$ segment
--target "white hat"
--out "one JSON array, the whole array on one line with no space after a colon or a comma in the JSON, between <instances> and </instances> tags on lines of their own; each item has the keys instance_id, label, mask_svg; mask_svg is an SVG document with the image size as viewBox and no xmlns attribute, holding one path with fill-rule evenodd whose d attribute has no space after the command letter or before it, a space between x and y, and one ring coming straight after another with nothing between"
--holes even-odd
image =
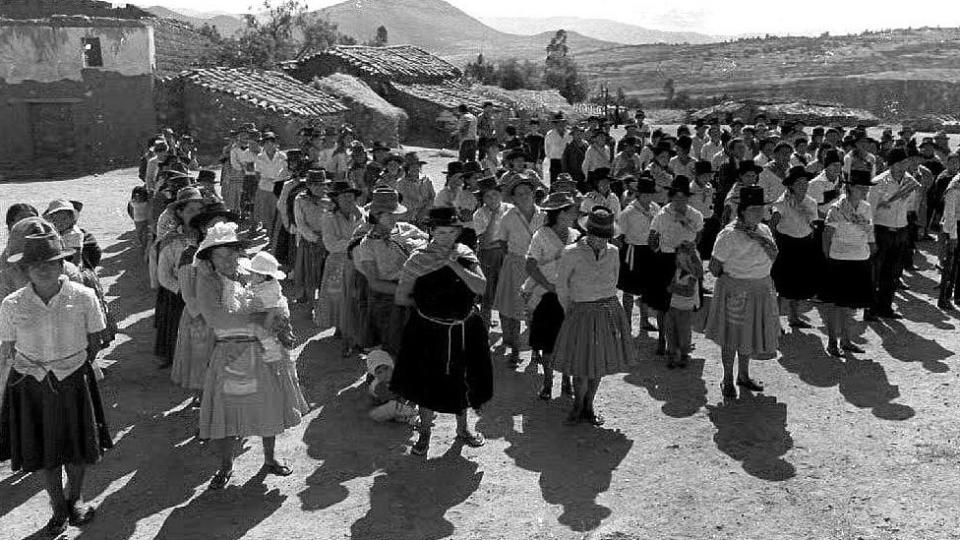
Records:
<instances>
[{"instance_id":1,"label":"white hat","mask_svg":"<svg viewBox=\"0 0 960 540\"><path fill-rule=\"evenodd\" d=\"M209 252L213 247L228 245L235 246L241 249L244 247L245 243L238 238L237 232L238 224L231 222L221 222L216 224L207 231L206 235L195 253L193 266L198 266L198 260L205 260L209 258Z\"/></svg>"},{"instance_id":2,"label":"white hat","mask_svg":"<svg viewBox=\"0 0 960 540\"><path fill-rule=\"evenodd\" d=\"M270 254L261 250L251 259L241 259L238 265L246 271L262 275L270 276L278 280L282 280L286 278L286 274L279 269L279 262Z\"/></svg>"},{"instance_id":3,"label":"white hat","mask_svg":"<svg viewBox=\"0 0 960 540\"><path fill-rule=\"evenodd\" d=\"M369 352L366 357L366 361L368 372L372 375L374 375L377 368L381 366L386 366L392 368L394 367L394 362L390 354L384 350L378 348Z\"/></svg>"}]
</instances>

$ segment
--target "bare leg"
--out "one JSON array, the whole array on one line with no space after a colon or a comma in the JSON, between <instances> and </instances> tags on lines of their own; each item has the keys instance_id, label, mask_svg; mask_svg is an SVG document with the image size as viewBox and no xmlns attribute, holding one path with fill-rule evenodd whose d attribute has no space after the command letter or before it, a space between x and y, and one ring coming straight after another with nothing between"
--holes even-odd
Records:
<instances>
[{"instance_id":1,"label":"bare leg","mask_svg":"<svg viewBox=\"0 0 960 540\"><path fill-rule=\"evenodd\" d=\"M849 308L839 308L837 318L838 335L842 345L848 345L852 343L850 334L849 323L852 316L852 310Z\"/></svg>"},{"instance_id":2,"label":"bare leg","mask_svg":"<svg viewBox=\"0 0 960 540\"><path fill-rule=\"evenodd\" d=\"M724 347L721 352L721 356L723 371L723 378L722 380L724 385L731 384L733 383L733 369L736 356L736 350L732 348Z\"/></svg>"},{"instance_id":3,"label":"bare leg","mask_svg":"<svg viewBox=\"0 0 960 540\"><path fill-rule=\"evenodd\" d=\"M264 458L264 464L269 465L276 464L275 453L276 438L272 436L270 437L263 437L262 439Z\"/></svg>"},{"instance_id":4,"label":"bare leg","mask_svg":"<svg viewBox=\"0 0 960 540\"><path fill-rule=\"evenodd\" d=\"M745 355L741 353L738 353L738 379L743 381L750 380L750 375L749 371L750 365L750 359L749 355Z\"/></svg>"},{"instance_id":5,"label":"bare leg","mask_svg":"<svg viewBox=\"0 0 960 540\"><path fill-rule=\"evenodd\" d=\"M542 387L539 396L541 399L548 400L552 397L553 377L552 360L552 353L543 353L542 358L543 376Z\"/></svg>"},{"instance_id":6,"label":"bare leg","mask_svg":"<svg viewBox=\"0 0 960 540\"><path fill-rule=\"evenodd\" d=\"M658 331L658 343L657 354L661 355L666 354L666 337L664 329L665 313L658 310L656 312L656 316Z\"/></svg>"},{"instance_id":7,"label":"bare leg","mask_svg":"<svg viewBox=\"0 0 960 540\"><path fill-rule=\"evenodd\" d=\"M622 296L622 303L625 314L627 319L628 327L631 328L631 335L632 333L632 316L633 308L635 304L635 300L633 295L629 293L624 292ZM643 321L641 319L641 327Z\"/></svg>"},{"instance_id":8,"label":"bare leg","mask_svg":"<svg viewBox=\"0 0 960 540\"><path fill-rule=\"evenodd\" d=\"M232 471L234 458L234 447L237 439L233 437L226 437L218 441L218 448L220 456L220 472L225 472Z\"/></svg>"}]
</instances>

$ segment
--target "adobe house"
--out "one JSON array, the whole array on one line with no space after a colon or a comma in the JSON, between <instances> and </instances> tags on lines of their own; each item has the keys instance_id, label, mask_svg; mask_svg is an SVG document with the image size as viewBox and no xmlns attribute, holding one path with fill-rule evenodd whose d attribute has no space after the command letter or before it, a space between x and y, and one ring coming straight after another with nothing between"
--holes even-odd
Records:
<instances>
[{"instance_id":1,"label":"adobe house","mask_svg":"<svg viewBox=\"0 0 960 540\"><path fill-rule=\"evenodd\" d=\"M406 143L415 144L448 146L452 143L451 132L455 123L454 111L461 102L478 113L484 101L491 101L498 106L505 106L502 102L479 95L460 82L462 71L452 64L418 47L410 45L398 45L382 47L338 45L282 65L283 69L292 76L306 83L338 73L346 74L360 79L388 102L406 111L409 118L406 132L400 136Z\"/></svg>"},{"instance_id":2,"label":"adobe house","mask_svg":"<svg viewBox=\"0 0 960 540\"><path fill-rule=\"evenodd\" d=\"M297 131L304 126L340 126L343 122L347 107L333 96L280 72L237 68L201 68L182 72L175 76L161 79L158 89L158 113L163 122L178 131L191 133L198 138L200 154L219 156L226 136L241 123L254 122L261 129L269 129L277 133L284 148L295 146L298 140Z\"/></svg>"}]
</instances>

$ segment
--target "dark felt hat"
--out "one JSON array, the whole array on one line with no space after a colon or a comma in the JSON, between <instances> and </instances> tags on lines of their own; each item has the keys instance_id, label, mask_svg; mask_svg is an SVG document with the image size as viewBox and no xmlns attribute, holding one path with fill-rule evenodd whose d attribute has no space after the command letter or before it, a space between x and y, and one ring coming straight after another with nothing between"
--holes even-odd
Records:
<instances>
[{"instance_id":1,"label":"dark felt hat","mask_svg":"<svg viewBox=\"0 0 960 540\"><path fill-rule=\"evenodd\" d=\"M527 153L520 149L514 149L506 154L503 161L509 162L518 159L522 158L525 162L529 162L533 160Z\"/></svg>"},{"instance_id":2,"label":"dark felt hat","mask_svg":"<svg viewBox=\"0 0 960 540\"><path fill-rule=\"evenodd\" d=\"M352 193L356 196L362 195L360 189L353 188L349 182L345 181L335 181L330 184L328 192L329 196L332 198L344 193Z\"/></svg>"},{"instance_id":3,"label":"dark felt hat","mask_svg":"<svg viewBox=\"0 0 960 540\"><path fill-rule=\"evenodd\" d=\"M460 174L464 174L464 163L459 161L454 161L448 163L446 172L445 173L448 177L453 175Z\"/></svg>"},{"instance_id":4,"label":"dark felt hat","mask_svg":"<svg viewBox=\"0 0 960 540\"><path fill-rule=\"evenodd\" d=\"M371 194L371 202L366 206L370 214L387 213L397 215L406 213L407 209L404 205L400 204L400 194L394 189L386 187L380 187L375 189Z\"/></svg>"},{"instance_id":5,"label":"dark felt hat","mask_svg":"<svg viewBox=\"0 0 960 540\"><path fill-rule=\"evenodd\" d=\"M324 169L312 169L307 171L306 178L306 183L324 183L329 181L329 177Z\"/></svg>"},{"instance_id":6,"label":"dark felt hat","mask_svg":"<svg viewBox=\"0 0 960 540\"><path fill-rule=\"evenodd\" d=\"M64 248L61 237L58 233L52 231L47 233L27 235L24 240L24 244L23 251L12 255L7 260L11 263L19 263L23 265L28 265L61 260L74 254L74 250Z\"/></svg>"},{"instance_id":7,"label":"dark felt hat","mask_svg":"<svg viewBox=\"0 0 960 540\"><path fill-rule=\"evenodd\" d=\"M744 160L739 162L738 167L738 175L743 175L749 172L753 172L759 174L764 169L758 165L752 160Z\"/></svg>"},{"instance_id":8,"label":"dark felt hat","mask_svg":"<svg viewBox=\"0 0 960 540\"><path fill-rule=\"evenodd\" d=\"M713 168L711 162L706 160L699 160L694 164L695 174L697 175L713 173Z\"/></svg>"},{"instance_id":9,"label":"dark felt hat","mask_svg":"<svg viewBox=\"0 0 960 540\"><path fill-rule=\"evenodd\" d=\"M904 149L900 148L894 148L888 152L886 159L888 165L893 165L907 159L907 153Z\"/></svg>"},{"instance_id":10,"label":"dark felt hat","mask_svg":"<svg viewBox=\"0 0 960 540\"><path fill-rule=\"evenodd\" d=\"M807 172L805 166L800 165L789 168L787 176L782 180L783 186L789 186L802 179L810 180L813 176L808 172Z\"/></svg>"},{"instance_id":11,"label":"dark felt hat","mask_svg":"<svg viewBox=\"0 0 960 540\"><path fill-rule=\"evenodd\" d=\"M856 169L850 171L847 182L849 185L860 186L872 186L876 184L872 177L871 171Z\"/></svg>"},{"instance_id":12,"label":"dark felt hat","mask_svg":"<svg viewBox=\"0 0 960 540\"><path fill-rule=\"evenodd\" d=\"M598 182L604 179L610 179L611 169L606 167L602 167L595 169L588 172L586 180L589 184L593 184Z\"/></svg>"},{"instance_id":13,"label":"dark felt hat","mask_svg":"<svg viewBox=\"0 0 960 540\"><path fill-rule=\"evenodd\" d=\"M583 227L587 234L602 238L610 239L614 237L616 233L615 215L610 210L603 206L595 206L585 218L583 221Z\"/></svg>"},{"instance_id":14,"label":"dark felt hat","mask_svg":"<svg viewBox=\"0 0 960 540\"><path fill-rule=\"evenodd\" d=\"M652 177L648 176L642 176L637 179L637 184L636 189L637 193L646 194L655 194L657 190L655 181Z\"/></svg>"},{"instance_id":15,"label":"dark felt hat","mask_svg":"<svg viewBox=\"0 0 960 540\"><path fill-rule=\"evenodd\" d=\"M497 182L496 178L493 176L488 176L478 180L477 185L477 189L473 192L477 195L482 196L486 191L493 190L500 190L501 186Z\"/></svg>"},{"instance_id":16,"label":"dark felt hat","mask_svg":"<svg viewBox=\"0 0 960 540\"><path fill-rule=\"evenodd\" d=\"M207 169L203 169L198 172L198 175L196 179L199 184L199 182L210 183L215 183L217 179L217 173L213 170Z\"/></svg>"},{"instance_id":17,"label":"dark felt hat","mask_svg":"<svg viewBox=\"0 0 960 540\"><path fill-rule=\"evenodd\" d=\"M478 174L482 173L482 168L479 162L475 161L468 161L464 163L463 170L463 175L469 175Z\"/></svg>"},{"instance_id":18,"label":"dark felt hat","mask_svg":"<svg viewBox=\"0 0 960 540\"><path fill-rule=\"evenodd\" d=\"M430 227L446 227L451 226L462 227L463 223L459 216L457 209L453 207L434 207L429 210L427 220Z\"/></svg>"},{"instance_id":19,"label":"dark felt hat","mask_svg":"<svg viewBox=\"0 0 960 540\"><path fill-rule=\"evenodd\" d=\"M188 224L189 227L200 230L205 229L208 223L214 219L221 217L230 222L238 223L241 217L227 208L223 202L214 202L205 206L203 211L192 218Z\"/></svg>"},{"instance_id":20,"label":"dark felt hat","mask_svg":"<svg viewBox=\"0 0 960 540\"><path fill-rule=\"evenodd\" d=\"M384 164L388 163L392 161L397 163L403 166L404 159L399 153L395 152L391 152L384 160Z\"/></svg>"},{"instance_id":21,"label":"dark felt hat","mask_svg":"<svg viewBox=\"0 0 960 540\"><path fill-rule=\"evenodd\" d=\"M391 151L391 148L381 141L374 141L374 142L370 150L372 154L372 152L383 151L387 151L387 152Z\"/></svg>"},{"instance_id":22,"label":"dark felt hat","mask_svg":"<svg viewBox=\"0 0 960 540\"><path fill-rule=\"evenodd\" d=\"M421 160L416 152L407 152L404 156L404 164L410 164L417 163L420 165L424 165L428 162Z\"/></svg>"},{"instance_id":23,"label":"dark felt hat","mask_svg":"<svg viewBox=\"0 0 960 540\"><path fill-rule=\"evenodd\" d=\"M536 178L524 173L519 174L515 174L510 177L508 183L502 188L508 195L512 196L517 188L522 185L529 185L534 192L540 187Z\"/></svg>"},{"instance_id":24,"label":"dark felt hat","mask_svg":"<svg viewBox=\"0 0 960 540\"><path fill-rule=\"evenodd\" d=\"M765 206L763 188L759 186L745 186L740 189L740 198L738 206L741 210L753 206Z\"/></svg>"},{"instance_id":25,"label":"dark felt hat","mask_svg":"<svg viewBox=\"0 0 960 540\"><path fill-rule=\"evenodd\" d=\"M823 160L824 168L834 163L843 163L843 158L837 150L830 150L825 152L823 156Z\"/></svg>"},{"instance_id":26,"label":"dark felt hat","mask_svg":"<svg viewBox=\"0 0 960 540\"><path fill-rule=\"evenodd\" d=\"M676 194L683 194L689 197L692 193L690 187L690 179L683 175L678 175L673 180L668 188L667 187L668 196L672 196Z\"/></svg>"}]
</instances>

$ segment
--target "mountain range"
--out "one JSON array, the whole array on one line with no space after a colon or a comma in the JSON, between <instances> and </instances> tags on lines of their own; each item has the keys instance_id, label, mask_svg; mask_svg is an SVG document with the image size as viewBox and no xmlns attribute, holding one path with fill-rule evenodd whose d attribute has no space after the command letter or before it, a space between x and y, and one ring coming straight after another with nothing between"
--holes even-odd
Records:
<instances>
[{"instance_id":1,"label":"mountain range","mask_svg":"<svg viewBox=\"0 0 960 540\"><path fill-rule=\"evenodd\" d=\"M658 43L685 43L696 44L723 41L727 36L715 36L694 32L664 31L606 19L571 17L495 17L479 19L484 23L502 32L524 35L533 35L561 28L581 34L585 36L630 45Z\"/></svg>"}]
</instances>

